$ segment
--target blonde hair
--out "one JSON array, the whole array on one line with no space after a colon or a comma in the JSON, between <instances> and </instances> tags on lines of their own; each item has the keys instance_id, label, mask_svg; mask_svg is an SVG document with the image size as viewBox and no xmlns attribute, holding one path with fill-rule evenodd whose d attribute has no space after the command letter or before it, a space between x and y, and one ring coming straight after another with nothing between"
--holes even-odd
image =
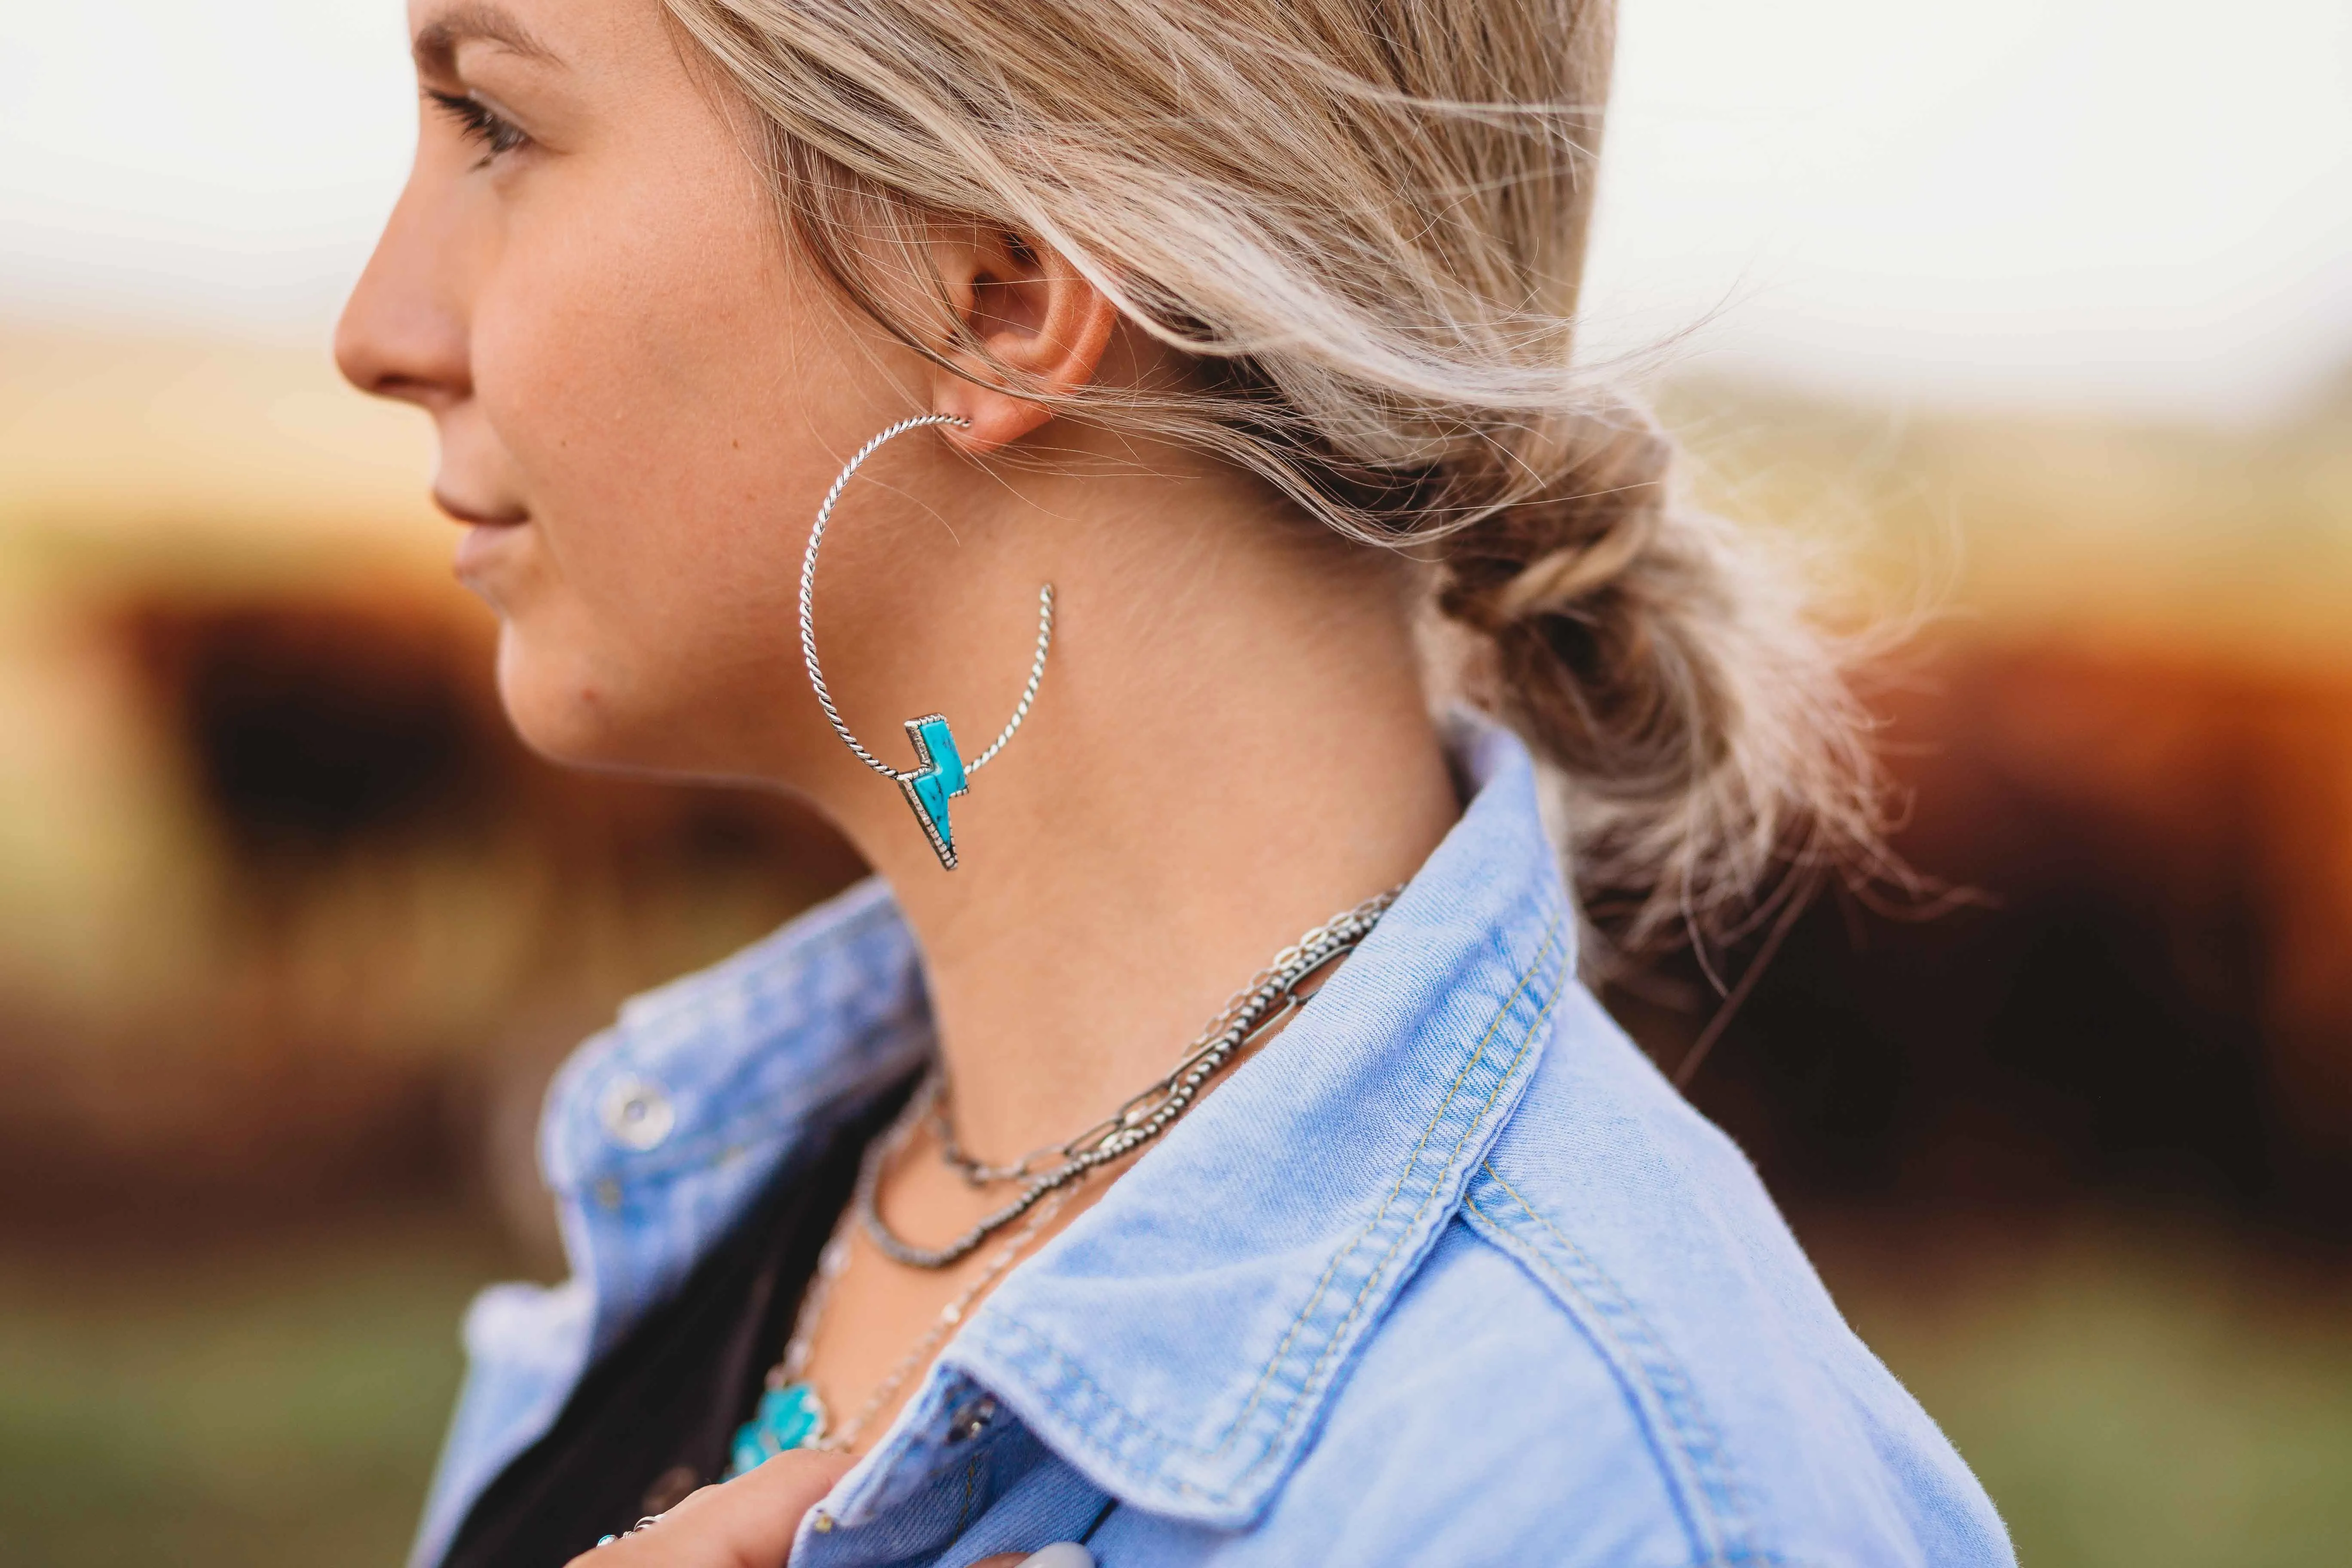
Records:
<instances>
[{"instance_id":1,"label":"blonde hair","mask_svg":"<svg viewBox=\"0 0 2352 1568\"><path fill-rule=\"evenodd\" d=\"M903 279L926 276L919 239L938 221L971 222L1058 251L1142 331L1190 355L1199 373L1179 386L1087 387L1054 398L1074 414L1202 447L1263 475L1309 513L1353 538L1432 563L1433 604L1470 637L1466 689L1520 731L1564 784L1566 847L1585 900L1616 900L1621 935L1636 942L1676 923L1700 935L1731 925L1779 858L1874 845L1881 796L1832 645L1807 625L1792 577L1751 538L1683 503L1672 483L1673 446L1649 417L1579 371L1570 352L1614 28L1612 0L667 0L671 15L758 116L766 165L793 235L853 303L918 350L982 352L937 292L929 320L910 317Z\"/></svg>"}]
</instances>

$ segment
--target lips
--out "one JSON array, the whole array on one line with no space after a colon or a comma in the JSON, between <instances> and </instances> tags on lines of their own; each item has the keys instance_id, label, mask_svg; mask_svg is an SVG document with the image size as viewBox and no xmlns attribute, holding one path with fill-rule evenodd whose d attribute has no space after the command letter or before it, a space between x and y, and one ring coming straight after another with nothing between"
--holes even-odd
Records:
<instances>
[{"instance_id":1,"label":"lips","mask_svg":"<svg viewBox=\"0 0 2352 1568\"><path fill-rule=\"evenodd\" d=\"M457 578L481 592L484 578L494 572L501 557L510 554L509 545L523 536L514 527L478 524L467 527L457 544L452 564Z\"/></svg>"},{"instance_id":2,"label":"lips","mask_svg":"<svg viewBox=\"0 0 2352 1568\"><path fill-rule=\"evenodd\" d=\"M480 527L505 527L516 525L529 521L529 513L519 508L479 505L457 499L436 488L432 493L432 499L438 509L457 521Z\"/></svg>"},{"instance_id":3,"label":"lips","mask_svg":"<svg viewBox=\"0 0 2352 1568\"><path fill-rule=\"evenodd\" d=\"M517 536L520 525L530 521L528 512L519 508L484 505L452 496L436 487L433 492L434 502L443 512L467 527L451 563L457 577L477 592L489 596L485 581L508 542Z\"/></svg>"}]
</instances>

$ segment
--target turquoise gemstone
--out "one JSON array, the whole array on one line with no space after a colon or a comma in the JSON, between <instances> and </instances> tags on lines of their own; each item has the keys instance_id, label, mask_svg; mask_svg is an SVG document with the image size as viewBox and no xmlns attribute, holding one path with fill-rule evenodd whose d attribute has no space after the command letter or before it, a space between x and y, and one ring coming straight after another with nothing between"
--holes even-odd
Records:
<instances>
[{"instance_id":1,"label":"turquoise gemstone","mask_svg":"<svg viewBox=\"0 0 2352 1568\"><path fill-rule=\"evenodd\" d=\"M743 1474L779 1454L812 1445L823 1438L826 1414L815 1390L804 1383L796 1383L763 1391L752 1417L738 1429L731 1445L730 1477Z\"/></svg>"},{"instance_id":2,"label":"turquoise gemstone","mask_svg":"<svg viewBox=\"0 0 2352 1568\"><path fill-rule=\"evenodd\" d=\"M912 781L919 805L939 837L951 847L953 843L948 795L938 774L919 774Z\"/></svg>"},{"instance_id":3,"label":"turquoise gemstone","mask_svg":"<svg viewBox=\"0 0 2352 1568\"><path fill-rule=\"evenodd\" d=\"M959 747L944 717L931 716L917 721L926 762L939 769L939 782L945 796L961 795L968 791L968 779Z\"/></svg>"},{"instance_id":4,"label":"turquoise gemstone","mask_svg":"<svg viewBox=\"0 0 2352 1568\"><path fill-rule=\"evenodd\" d=\"M919 767L897 776L911 807L915 810L944 866L955 865L955 849L950 813L950 799L968 793L968 773L947 721L938 714L906 721L905 727L918 755Z\"/></svg>"}]
</instances>

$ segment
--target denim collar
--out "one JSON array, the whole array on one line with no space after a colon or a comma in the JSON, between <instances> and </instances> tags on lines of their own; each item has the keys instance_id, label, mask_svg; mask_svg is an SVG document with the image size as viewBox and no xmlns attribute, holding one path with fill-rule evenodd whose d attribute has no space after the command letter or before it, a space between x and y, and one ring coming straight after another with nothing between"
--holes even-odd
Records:
<instances>
[{"instance_id":1,"label":"denim collar","mask_svg":"<svg viewBox=\"0 0 2352 1568\"><path fill-rule=\"evenodd\" d=\"M617 1342L647 1308L669 1296L766 1188L782 1163L907 1079L933 1052L933 1037L916 946L885 883L869 878L717 965L628 1000L614 1025L579 1049L551 1081L541 1126L539 1161L556 1205L575 1285L587 1286L588 1320L581 1348L592 1359Z\"/></svg>"},{"instance_id":2,"label":"denim collar","mask_svg":"<svg viewBox=\"0 0 2352 1568\"><path fill-rule=\"evenodd\" d=\"M950 1342L887 1437L836 1487L827 1507L844 1525L872 1517L932 1471L975 1397L992 1398L1109 1496L1161 1514L1231 1527L1259 1513L1314 1434L1355 1352L1456 1212L1465 1184L1510 1115L1542 1052L1551 1009L1573 975L1574 923L1526 751L1507 731L1466 718L1456 724L1452 752L1470 805L1374 931L1266 1052L1243 1064L1068 1228L1006 1279ZM580 1352L594 1355L678 1283L801 1142L905 1079L933 1048L915 948L886 888L868 881L714 969L635 1000L557 1077L542 1131L542 1162L563 1216L568 1251L591 1300Z\"/></svg>"},{"instance_id":3,"label":"denim collar","mask_svg":"<svg viewBox=\"0 0 2352 1568\"><path fill-rule=\"evenodd\" d=\"M1573 976L1574 922L1525 750L1505 731L1480 724L1461 731L1454 757L1475 795L1466 812L1375 930L1271 1048L1244 1064L1060 1236L1003 1282L946 1350L895 1436L853 1473L834 1498L846 1524L872 1515L946 1454L925 1454L982 1390L1107 1493L1150 1511L1219 1526L1244 1524L1265 1507L1310 1438L1358 1349L1455 1214L1465 1184L1512 1112L1541 1055L1552 1007Z\"/></svg>"}]
</instances>

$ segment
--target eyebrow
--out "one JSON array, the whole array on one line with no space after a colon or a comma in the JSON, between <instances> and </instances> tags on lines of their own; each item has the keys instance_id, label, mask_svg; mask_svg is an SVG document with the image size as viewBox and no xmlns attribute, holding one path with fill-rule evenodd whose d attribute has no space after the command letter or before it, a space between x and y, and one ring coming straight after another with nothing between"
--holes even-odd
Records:
<instances>
[{"instance_id":1,"label":"eyebrow","mask_svg":"<svg viewBox=\"0 0 2352 1568\"><path fill-rule=\"evenodd\" d=\"M558 57L508 12L495 4L467 3L449 6L417 31L411 47L418 66L449 70L459 44L473 38L495 42L523 57L550 63L558 63Z\"/></svg>"}]
</instances>

